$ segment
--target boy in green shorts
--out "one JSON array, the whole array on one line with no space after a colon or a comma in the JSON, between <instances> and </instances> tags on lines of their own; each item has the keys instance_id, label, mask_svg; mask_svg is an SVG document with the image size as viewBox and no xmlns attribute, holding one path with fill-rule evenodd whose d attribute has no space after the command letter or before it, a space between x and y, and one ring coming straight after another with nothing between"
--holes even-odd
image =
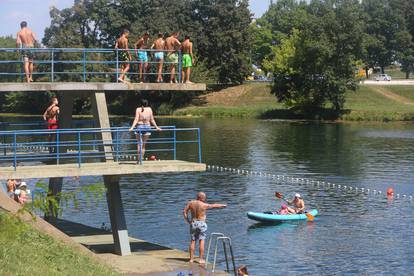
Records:
<instances>
[{"instance_id":1,"label":"boy in green shorts","mask_svg":"<svg viewBox=\"0 0 414 276\"><path fill-rule=\"evenodd\" d=\"M193 52L192 47L193 49L193 44L190 40L190 38L187 34L181 46L182 54L183 52L182 61L182 68L183 66L182 75L182 79L183 83L191 84L192 82L190 81L191 67L193 66L194 60Z\"/></svg>"}]
</instances>

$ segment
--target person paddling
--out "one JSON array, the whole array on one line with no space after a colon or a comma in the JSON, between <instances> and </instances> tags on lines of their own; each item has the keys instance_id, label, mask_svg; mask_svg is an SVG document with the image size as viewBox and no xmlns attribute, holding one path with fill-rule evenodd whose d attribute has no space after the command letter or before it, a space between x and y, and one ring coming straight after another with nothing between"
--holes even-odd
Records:
<instances>
[{"instance_id":1,"label":"person paddling","mask_svg":"<svg viewBox=\"0 0 414 276\"><path fill-rule=\"evenodd\" d=\"M296 214L300 214L304 213L305 209L305 205L304 201L299 193L296 193L292 201L286 200L287 204L293 206L293 208L289 207L287 207L289 213Z\"/></svg>"}]
</instances>

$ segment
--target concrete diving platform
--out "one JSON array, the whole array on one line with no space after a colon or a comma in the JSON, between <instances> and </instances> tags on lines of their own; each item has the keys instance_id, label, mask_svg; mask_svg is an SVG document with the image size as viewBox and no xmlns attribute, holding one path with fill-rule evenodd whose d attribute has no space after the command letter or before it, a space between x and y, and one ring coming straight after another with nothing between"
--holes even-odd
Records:
<instances>
[{"instance_id":1,"label":"concrete diving platform","mask_svg":"<svg viewBox=\"0 0 414 276\"><path fill-rule=\"evenodd\" d=\"M16 168L12 167L0 167L0 180L15 179L46 178L68 177L85 176L96 176L140 174L147 173L161 173L184 172L200 172L206 170L206 164L174 160L167 160L165 161L143 161L142 165L139 165L134 162L110 162L88 163L83 163L79 168L78 164L43 165L18 166Z\"/></svg>"},{"instance_id":2,"label":"concrete diving platform","mask_svg":"<svg viewBox=\"0 0 414 276\"><path fill-rule=\"evenodd\" d=\"M186 83L119 83L87 82L34 82L32 83L0 83L0 92L15 92L19 91L24 92L41 92L45 91L70 92L74 93L80 91L98 92L101 91L206 91L206 84L202 83L184 84Z\"/></svg>"},{"instance_id":3,"label":"concrete diving platform","mask_svg":"<svg viewBox=\"0 0 414 276\"><path fill-rule=\"evenodd\" d=\"M217 270L213 273L196 263L188 264L188 253L139 239L130 237L128 238L131 249L131 255L122 257L113 253L114 251L114 242L112 234L105 230L92 227L66 220L59 219L52 224L58 229L71 237L74 241L83 245L93 252L106 263L110 264L113 269L125 275L166 275L176 275L180 272L184 272L187 276L190 271L194 276L199 275L213 275L217 276L226 275L230 275L222 271Z\"/></svg>"}]
</instances>

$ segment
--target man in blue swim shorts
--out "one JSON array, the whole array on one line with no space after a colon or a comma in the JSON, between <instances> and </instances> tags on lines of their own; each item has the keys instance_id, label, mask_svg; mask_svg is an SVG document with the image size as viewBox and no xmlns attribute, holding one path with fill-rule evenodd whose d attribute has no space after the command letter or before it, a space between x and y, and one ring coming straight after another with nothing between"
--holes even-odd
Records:
<instances>
[{"instance_id":1,"label":"man in blue swim shorts","mask_svg":"<svg viewBox=\"0 0 414 276\"><path fill-rule=\"evenodd\" d=\"M154 55L155 60L157 63L157 78L156 82L159 83L159 82L163 82L162 75L163 64L164 60L165 42L164 38L162 33L159 33L158 36L157 41L156 39L151 47L151 49L155 49L156 51Z\"/></svg>"},{"instance_id":2,"label":"man in blue swim shorts","mask_svg":"<svg viewBox=\"0 0 414 276\"><path fill-rule=\"evenodd\" d=\"M199 264L205 264L204 255L204 245L206 237L207 228L206 219L206 211L209 209L220 208L224 208L228 205L224 204L206 204L206 195L202 192L198 192L196 200L192 200L188 203L184 209L183 213L185 221L190 224L190 230L191 240L189 248L190 259L189 260L190 263L194 262L194 254L195 250L196 242L199 241ZM187 215L191 211L191 218Z\"/></svg>"},{"instance_id":3,"label":"man in blue swim shorts","mask_svg":"<svg viewBox=\"0 0 414 276\"><path fill-rule=\"evenodd\" d=\"M149 41L149 33L145 32L141 38L135 43L135 52L139 62L139 73L140 83L144 83L144 79L143 74L145 75L145 74L148 69L148 55L146 50L150 48Z\"/></svg>"}]
</instances>

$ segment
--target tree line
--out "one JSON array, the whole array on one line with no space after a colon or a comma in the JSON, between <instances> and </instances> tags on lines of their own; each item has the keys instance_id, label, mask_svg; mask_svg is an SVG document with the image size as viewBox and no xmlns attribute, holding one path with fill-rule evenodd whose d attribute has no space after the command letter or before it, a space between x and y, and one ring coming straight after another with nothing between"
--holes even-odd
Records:
<instances>
[{"instance_id":1,"label":"tree line","mask_svg":"<svg viewBox=\"0 0 414 276\"><path fill-rule=\"evenodd\" d=\"M251 25L251 32L254 36L252 50L252 62L262 66L265 70L274 74L274 80L272 91L284 104L303 113L315 114L320 110L328 108L339 114L343 108L345 100L345 92L349 90L356 90L358 79L356 73L358 69L365 69L367 75L369 68L379 68L384 73L384 68L394 63L401 63L401 70L406 73L407 79L414 70L414 0L313 0L309 1L279 0L269 8L265 14Z\"/></svg>"}]
</instances>

